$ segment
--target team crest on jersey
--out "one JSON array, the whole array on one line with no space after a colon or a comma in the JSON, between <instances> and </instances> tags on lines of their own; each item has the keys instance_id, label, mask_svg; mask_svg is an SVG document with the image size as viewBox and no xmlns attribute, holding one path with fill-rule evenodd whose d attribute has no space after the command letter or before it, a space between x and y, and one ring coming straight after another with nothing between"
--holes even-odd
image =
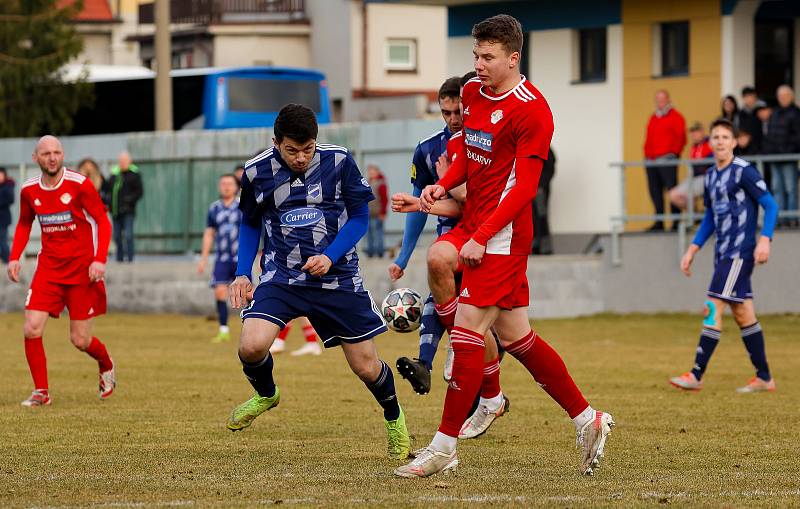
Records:
<instances>
[{"instance_id":1,"label":"team crest on jersey","mask_svg":"<svg viewBox=\"0 0 800 509\"><path fill-rule=\"evenodd\" d=\"M318 184L312 184L307 187L307 196L314 201L321 201L322 195L321 184L317 183Z\"/></svg>"},{"instance_id":2,"label":"team crest on jersey","mask_svg":"<svg viewBox=\"0 0 800 509\"><path fill-rule=\"evenodd\" d=\"M464 108L463 115L466 116L470 114L469 107L470 106L468 106Z\"/></svg>"},{"instance_id":3,"label":"team crest on jersey","mask_svg":"<svg viewBox=\"0 0 800 509\"><path fill-rule=\"evenodd\" d=\"M497 124L503 117L503 111L501 110L495 110L491 115L491 120L492 124Z\"/></svg>"},{"instance_id":4,"label":"team crest on jersey","mask_svg":"<svg viewBox=\"0 0 800 509\"><path fill-rule=\"evenodd\" d=\"M361 180L362 185L369 188L370 186L370 185L366 179L362 177Z\"/></svg>"},{"instance_id":5,"label":"team crest on jersey","mask_svg":"<svg viewBox=\"0 0 800 509\"><path fill-rule=\"evenodd\" d=\"M69 193L65 193L60 196L60 200L64 205L69 204L72 199L71 195Z\"/></svg>"},{"instance_id":6,"label":"team crest on jersey","mask_svg":"<svg viewBox=\"0 0 800 509\"><path fill-rule=\"evenodd\" d=\"M39 199L37 197L34 201L34 206L41 206L41 203Z\"/></svg>"}]
</instances>

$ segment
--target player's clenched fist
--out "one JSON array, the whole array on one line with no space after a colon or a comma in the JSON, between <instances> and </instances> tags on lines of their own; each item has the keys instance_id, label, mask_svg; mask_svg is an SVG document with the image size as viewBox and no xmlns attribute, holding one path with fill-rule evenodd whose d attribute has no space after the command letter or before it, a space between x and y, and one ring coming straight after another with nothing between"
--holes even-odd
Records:
<instances>
[{"instance_id":1,"label":"player's clenched fist","mask_svg":"<svg viewBox=\"0 0 800 509\"><path fill-rule=\"evenodd\" d=\"M404 269L395 263L394 263L389 266L388 270L390 277L392 281L396 281L403 277L404 273Z\"/></svg>"},{"instance_id":2,"label":"player's clenched fist","mask_svg":"<svg viewBox=\"0 0 800 509\"><path fill-rule=\"evenodd\" d=\"M391 198L391 207L393 212L403 213L420 212L420 200L419 198L407 193L394 193Z\"/></svg>"},{"instance_id":3,"label":"player's clenched fist","mask_svg":"<svg viewBox=\"0 0 800 509\"><path fill-rule=\"evenodd\" d=\"M19 282L19 275L21 268L21 263L17 260L13 260L8 263L7 268L7 274L9 279L13 282Z\"/></svg>"},{"instance_id":4,"label":"player's clenched fist","mask_svg":"<svg viewBox=\"0 0 800 509\"><path fill-rule=\"evenodd\" d=\"M90 282L94 282L102 280L104 278L106 270L106 265L103 263L95 261L90 264L88 271L89 278Z\"/></svg>"},{"instance_id":5,"label":"player's clenched fist","mask_svg":"<svg viewBox=\"0 0 800 509\"><path fill-rule=\"evenodd\" d=\"M420 199L420 205L421 211L428 213L430 212L431 208L435 202L443 198L446 194L446 190L441 185L428 185L422 192Z\"/></svg>"},{"instance_id":6,"label":"player's clenched fist","mask_svg":"<svg viewBox=\"0 0 800 509\"><path fill-rule=\"evenodd\" d=\"M756 247L754 253L754 258L756 263L761 264L767 263L770 255L770 246L771 238L762 235L759 239Z\"/></svg>"},{"instance_id":7,"label":"player's clenched fist","mask_svg":"<svg viewBox=\"0 0 800 509\"><path fill-rule=\"evenodd\" d=\"M308 258L307 261L301 270L306 272L315 277L322 277L328 272L333 262L325 255L316 255Z\"/></svg>"},{"instance_id":8,"label":"player's clenched fist","mask_svg":"<svg viewBox=\"0 0 800 509\"><path fill-rule=\"evenodd\" d=\"M471 266L476 266L480 264L485 253L486 247L481 245L471 238L469 241L464 244L459 254L459 262L464 265Z\"/></svg>"},{"instance_id":9,"label":"player's clenched fist","mask_svg":"<svg viewBox=\"0 0 800 509\"><path fill-rule=\"evenodd\" d=\"M234 309L244 308L246 306L248 299L248 295L252 295L253 286L249 278L245 276L238 276L229 287L229 297L231 305Z\"/></svg>"}]
</instances>

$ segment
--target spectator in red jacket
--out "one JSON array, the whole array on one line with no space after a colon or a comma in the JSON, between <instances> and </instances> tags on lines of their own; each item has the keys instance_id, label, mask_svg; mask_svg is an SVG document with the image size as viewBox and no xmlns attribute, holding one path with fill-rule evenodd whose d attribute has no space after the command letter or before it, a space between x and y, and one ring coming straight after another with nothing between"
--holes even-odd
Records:
<instances>
[{"instance_id":1,"label":"spectator in red jacket","mask_svg":"<svg viewBox=\"0 0 800 509\"><path fill-rule=\"evenodd\" d=\"M706 171L712 163L697 163L691 165L692 175L689 176L678 185L670 190L669 194L671 203L678 207L682 210L686 209L690 198L702 197L704 190L704 180ZM689 128L691 143L689 158L694 160L711 158L713 154L708 138L706 135L703 124L699 122L696 122Z\"/></svg>"},{"instance_id":2,"label":"spectator in red jacket","mask_svg":"<svg viewBox=\"0 0 800 509\"><path fill-rule=\"evenodd\" d=\"M644 148L645 158L649 161L662 163L679 158L686 143L686 127L684 118L671 104L669 94L666 90L658 90L655 95L656 110L649 120ZM661 166L648 166L646 168L648 180L648 190L657 214L664 214L664 191L675 187L677 183L677 165ZM659 219L647 231L664 231L663 221ZM681 211L673 204L670 209L675 215ZM677 222L673 222L673 229L677 227Z\"/></svg>"},{"instance_id":3,"label":"spectator in red jacket","mask_svg":"<svg viewBox=\"0 0 800 509\"><path fill-rule=\"evenodd\" d=\"M377 165L370 164L367 169L367 177L375 199L369 202L369 206L370 218L367 239L367 256L382 258L384 253L384 222L386 217L388 202L388 192L385 178Z\"/></svg>"}]
</instances>

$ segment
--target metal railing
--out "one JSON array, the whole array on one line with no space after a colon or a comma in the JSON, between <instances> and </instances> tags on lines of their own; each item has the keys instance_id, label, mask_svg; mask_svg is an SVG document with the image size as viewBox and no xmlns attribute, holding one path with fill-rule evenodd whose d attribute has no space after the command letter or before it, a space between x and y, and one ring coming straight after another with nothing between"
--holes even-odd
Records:
<instances>
[{"instance_id":1,"label":"metal railing","mask_svg":"<svg viewBox=\"0 0 800 509\"><path fill-rule=\"evenodd\" d=\"M195 24L204 25L224 23L246 23L297 22L306 20L305 5L305 0L170 0L170 22L177 24ZM139 4L138 19L140 24L154 24L154 3Z\"/></svg>"},{"instance_id":2,"label":"metal railing","mask_svg":"<svg viewBox=\"0 0 800 509\"><path fill-rule=\"evenodd\" d=\"M687 167L687 177L693 175L693 166L698 165L712 166L714 159L663 159L660 160L612 162L608 166L619 169L620 195L620 207L621 215L611 217L611 257L613 265L618 266L622 264L621 237L625 230L627 223L649 221L670 221L677 222L678 246L678 258L682 257L688 245L688 232L702 216L695 208L695 200L699 195L694 195L692 186L688 185L688 197L686 210L679 214L668 213L662 214L627 214L626 170L630 168L637 168L644 170L648 167ZM800 162L800 154L794 154L777 154L741 156L745 160L754 164L763 176L765 173L765 165L770 163L785 162ZM779 219L792 218L800 219L800 210L779 212Z\"/></svg>"}]
</instances>

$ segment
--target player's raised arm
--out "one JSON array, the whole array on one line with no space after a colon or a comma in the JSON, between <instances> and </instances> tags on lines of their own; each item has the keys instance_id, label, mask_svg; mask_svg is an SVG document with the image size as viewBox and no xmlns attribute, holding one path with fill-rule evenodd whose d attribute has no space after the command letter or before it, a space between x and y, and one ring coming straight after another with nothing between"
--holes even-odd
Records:
<instances>
[{"instance_id":1,"label":"player's raised arm","mask_svg":"<svg viewBox=\"0 0 800 509\"><path fill-rule=\"evenodd\" d=\"M108 251L112 234L112 227L107 215L105 207L99 194L90 180L86 179L81 185L81 203L84 209L97 225L97 245L93 261L89 268L89 277L91 281L96 281L102 279L105 274L105 265L107 261Z\"/></svg>"},{"instance_id":2,"label":"player's raised arm","mask_svg":"<svg viewBox=\"0 0 800 509\"><path fill-rule=\"evenodd\" d=\"M21 194L20 205L20 213L14 236L7 269L8 278L13 282L19 282L19 274L21 267L20 260L29 239L33 222L35 218L35 212L26 198L25 194Z\"/></svg>"}]
</instances>

